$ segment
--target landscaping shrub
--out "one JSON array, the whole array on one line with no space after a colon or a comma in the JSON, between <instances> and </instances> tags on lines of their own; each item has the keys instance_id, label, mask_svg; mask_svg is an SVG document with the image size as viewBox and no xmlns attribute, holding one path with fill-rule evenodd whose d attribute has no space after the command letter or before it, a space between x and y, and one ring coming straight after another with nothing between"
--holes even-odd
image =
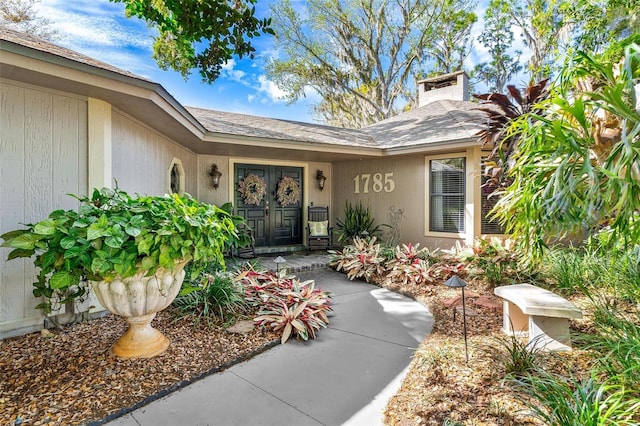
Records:
<instances>
[{"instance_id":1,"label":"landscaping shrub","mask_svg":"<svg viewBox=\"0 0 640 426\"><path fill-rule=\"evenodd\" d=\"M637 425L639 420L640 400L628 397L628 390L622 386L599 381L594 375L584 380L579 380L573 377L567 378L542 371L537 371L535 375L529 375L516 381L518 386L529 398L524 401L532 409L536 416L546 424L553 425L599 426L603 425Z\"/></svg>"},{"instance_id":2,"label":"landscaping shrub","mask_svg":"<svg viewBox=\"0 0 640 426\"><path fill-rule=\"evenodd\" d=\"M339 271L344 271L349 279L364 278L366 282L373 282L382 277L386 277L404 284L410 283L417 284L432 283L436 281L448 279L451 275L466 275L465 265L455 254L437 251L430 251L426 248L420 249L418 245L409 244L393 248L385 247L378 243L376 237L368 239L355 237L352 245L345 246L342 251L328 251L331 255L329 265Z\"/></svg>"},{"instance_id":3,"label":"landscaping shrub","mask_svg":"<svg viewBox=\"0 0 640 426\"><path fill-rule=\"evenodd\" d=\"M607 285L605 278L608 273L607 269L607 260L600 255L583 249L560 247L556 247L547 252L542 263L544 266L544 274L551 283L552 289L564 295L570 295L586 288L599 288Z\"/></svg>"},{"instance_id":4,"label":"landscaping shrub","mask_svg":"<svg viewBox=\"0 0 640 426\"><path fill-rule=\"evenodd\" d=\"M596 329L596 334L583 334L580 338L587 348L595 353L598 371L608 377L611 383L622 386L629 390L635 398L640 398L640 312L637 307L630 307L626 313L622 307L605 299L595 300L594 322Z\"/></svg>"},{"instance_id":5,"label":"landscaping shrub","mask_svg":"<svg viewBox=\"0 0 640 426\"><path fill-rule=\"evenodd\" d=\"M493 286L497 286L518 280L521 274L518 265L519 254L513 250L504 246L501 241L496 239L489 241L482 239L477 239L471 248L471 252L467 252L461 256L468 265L470 275L483 278L487 283Z\"/></svg>"},{"instance_id":6,"label":"landscaping shrub","mask_svg":"<svg viewBox=\"0 0 640 426\"><path fill-rule=\"evenodd\" d=\"M344 271L349 279L364 278L366 282L371 282L377 277L382 276L385 272L385 259L381 254L381 245L376 242L376 237L368 238L363 238L355 237L352 245L345 246L342 251L328 251L331 255L329 265L339 271Z\"/></svg>"},{"instance_id":7,"label":"landscaping shrub","mask_svg":"<svg viewBox=\"0 0 640 426\"><path fill-rule=\"evenodd\" d=\"M524 340L515 335L495 337L490 343L481 347L482 352L484 353L497 364L504 367L505 378L514 378L523 377L534 372L539 368L541 361L541 345L529 344Z\"/></svg>"},{"instance_id":8,"label":"landscaping shrub","mask_svg":"<svg viewBox=\"0 0 640 426\"><path fill-rule=\"evenodd\" d=\"M386 269L389 271L386 277L397 282L402 282L404 285L409 284L420 284L431 283L435 280L431 273L430 262L433 257L427 248L419 248L419 244L414 245L410 244L404 244L401 246L396 247L394 258L386 262Z\"/></svg>"},{"instance_id":9,"label":"landscaping shrub","mask_svg":"<svg viewBox=\"0 0 640 426\"><path fill-rule=\"evenodd\" d=\"M640 273L638 269L638 257L636 248L626 250L621 247L611 250L608 241L605 246L600 243L605 233L598 236L589 238L586 245L582 248L566 247L556 247L547 251L543 260L543 271L547 281L551 283L554 290L565 295L570 295L580 291L584 293L589 293L607 291L615 297L628 301L638 300L640 296Z\"/></svg>"},{"instance_id":10,"label":"landscaping shrub","mask_svg":"<svg viewBox=\"0 0 640 426\"><path fill-rule=\"evenodd\" d=\"M329 322L327 313L331 311L330 300L331 295L327 292L315 288L312 280L301 282L297 278L282 277L268 271L258 272L252 269L247 269L240 272L238 279L243 284L246 300L250 305L258 308L257 317L253 319L258 326L271 327L274 331L282 333L281 343L285 343L292 335L304 340L316 337L316 330L326 327Z\"/></svg>"},{"instance_id":11,"label":"landscaping shrub","mask_svg":"<svg viewBox=\"0 0 640 426\"><path fill-rule=\"evenodd\" d=\"M192 317L195 326L203 319L210 327L217 318L223 322L229 322L237 315L246 311L247 307L242 286L233 280L233 274L221 270L220 264L212 263L204 272L200 273L196 279L184 282L181 291L173 303L178 318L185 318Z\"/></svg>"},{"instance_id":12,"label":"landscaping shrub","mask_svg":"<svg viewBox=\"0 0 640 426\"><path fill-rule=\"evenodd\" d=\"M363 238L377 236L379 236L382 227L387 225L374 225L375 221L368 207L363 206L360 202L353 206L349 201L345 201L344 218L336 220L338 240L340 243L351 242L357 237Z\"/></svg>"},{"instance_id":13,"label":"landscaping shrub","mask_svg":"<svg viewBox=\"0 0 640 426\"><path fill-rule=\"evenodd\" d=\"M603 262L602 274L598 282L599 287L604 287L610 290L615 297L623 301L634 303L640 299L640 277L638 257L635 249L624 252L613 252L607 256L601 255Z\"/></svg>"}]
</instances>

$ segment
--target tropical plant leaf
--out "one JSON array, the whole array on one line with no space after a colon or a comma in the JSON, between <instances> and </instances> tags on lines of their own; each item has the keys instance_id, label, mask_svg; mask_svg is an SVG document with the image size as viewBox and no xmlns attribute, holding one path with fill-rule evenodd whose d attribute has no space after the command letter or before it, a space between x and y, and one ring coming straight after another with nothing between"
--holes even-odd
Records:
<instances>
[{"instance_id":1,"label":"tropical plant leaf","mask_svg":"<svg viewBox=\"0 0 640 426\"><path fill-rule=\"evenodd\" d=\"M69 272L64 271L62 272L57 272L52 275L49 282L52 289L57 290L67 288L72 285L77 283L77 279Z\"/></svg>"}]
</instances>

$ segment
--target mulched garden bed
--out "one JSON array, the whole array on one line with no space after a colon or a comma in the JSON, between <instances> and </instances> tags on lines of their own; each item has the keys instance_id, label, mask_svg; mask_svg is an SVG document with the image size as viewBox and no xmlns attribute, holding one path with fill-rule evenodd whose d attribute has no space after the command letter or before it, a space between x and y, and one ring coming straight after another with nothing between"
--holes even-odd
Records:
<instances>
[{"instance_id":1,"label":"mulched garden bed","mask_svg":"<svg viewBox=\"0 0 640 426\"><path fill-rule=\"evenodd\" d=\"M408 286L400 287L395 283L381 282L382 286L404 293L424 303L434 315L434 327L432 332L419 346L401 387L386 407L384 422L388 425L537 425L544 425L530 416L530 409L516 396L516 392L504 380L504 365L492 358L501 346L495 339L505 339L506 335L501 331L502 323L501 299L493 295L493 287L478 279L471 279L465 289L467 314L467 329L469 362L465 361L465 351L462 315L458 311L454 322L453 311L460 304L461 289L449 289L441 283L432 285ZM584 351L574 348L573 352L549 354L545 356L545 365L552 371L570 371L579 376L589 371L591 361Z\"/></svg>"},{"instance_id":2,"label":"mulched garden bed","mask_svg":"<svg viewBox=\"0 0 640 426\"><path fill-rule=\"evenodd\" d=\"M162 311L151 324L170 338L171 344L166 353L151 359L120 359L108 354L112 343L126 330L126 321L112 315L86 323L77 324L62 330L32 334L0 341L0 425L13 425L19 415L25 425L71 425L95 423L142 403L151 396L156 397L178 388L203 375L224 369L273 345L279 339L275 333L256 329L245 335L226 332L222 326L209 327L202 321L196 328L190 320L175 321L168 311Z\"/></svg>"},{"instance_id":3,"label":"mulched garden bed","mask_svg":"<svg viewBox=\"0 0 640 426\"><path fill-rule=\"evenodd\" d=\"M164 394L209 373L224 369L275 344L280 336L257 328L247 335L231 334L220 325L209 328L204 322L195 328L190 320L174 321L169 311L162 311L152 323L173 342L167 352L160 356L146 360L123 360L109 355L109 347L125 330L126 324L121 318L111 316L59 330L53 330L52 335L37 333L0 341L0 424L12 425L18 415L23 419L23 424L42 425L61 425L97 423ZM465 362L462 315L458 312L454 321L453 312L459 304L460 290L447 288L442 283L416 286L381 281L379 285L417 299L429 307L435 318L434 329L417 350L409 371L399 391L390 401L385 412L385 425L431 425L454 424L483 425L540 425L529 416L526 406L514 396L513 390L502 382L503 366L490 358L492 339L501 336L502 315L499 299L493 295L493 289L480 280L470 280L465 292L467 299L467 323L469 363ZM574 374L584 373L590 367L579 349L549 362L561 369L570 364Z\"/></svg>"}]
</instances>

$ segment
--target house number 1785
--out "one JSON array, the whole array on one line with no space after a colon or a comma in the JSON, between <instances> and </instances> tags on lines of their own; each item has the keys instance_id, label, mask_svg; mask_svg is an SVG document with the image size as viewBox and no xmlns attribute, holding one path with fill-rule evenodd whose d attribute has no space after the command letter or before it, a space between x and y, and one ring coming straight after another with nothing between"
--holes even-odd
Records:
<instances>
[{"instance_id":1,"label":"house number 1785","mask_svg":"<svg viewBox=\"0 0 640 426\"><path fill-rule=\"evenodd\" d=\"M393 175L392 171L387 173L373 173L359 174L354 177L354 193L357 194L361 193L368 194L370 189L374 192L377 193L384 191L388 193L394 191L395 187L395 183L393 179Z\"/></svg>"}]
</instances>

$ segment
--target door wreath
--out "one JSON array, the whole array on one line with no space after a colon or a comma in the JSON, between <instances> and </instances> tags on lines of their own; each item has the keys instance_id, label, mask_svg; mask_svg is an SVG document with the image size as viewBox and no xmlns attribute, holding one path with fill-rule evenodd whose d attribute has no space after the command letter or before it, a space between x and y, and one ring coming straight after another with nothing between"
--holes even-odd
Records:
<instances>
[{"instance_id":1,"label":"door wreath","mask_svg":"<svg viewBox=\"0 0 640 426\"><path fill-rule=\"evenodd\" d=\"M277 200L282 207L291 206L298 204L300 195L300 186L296 180L288 176L284 176L278 184L277 191Z\"/></svg>"},{"instance_id":2,"label":"door wreath","mask_svg":"<svg viewBox=\"0 0 640 426\"><path fill-rule=\"evenodd\" d=\"M263 199L266 192L266 185L264 179L254 174L248 174L239 184L239 191L242 197L243 203L249 205L259 205Z\"/></svg>"}]
</instances>

